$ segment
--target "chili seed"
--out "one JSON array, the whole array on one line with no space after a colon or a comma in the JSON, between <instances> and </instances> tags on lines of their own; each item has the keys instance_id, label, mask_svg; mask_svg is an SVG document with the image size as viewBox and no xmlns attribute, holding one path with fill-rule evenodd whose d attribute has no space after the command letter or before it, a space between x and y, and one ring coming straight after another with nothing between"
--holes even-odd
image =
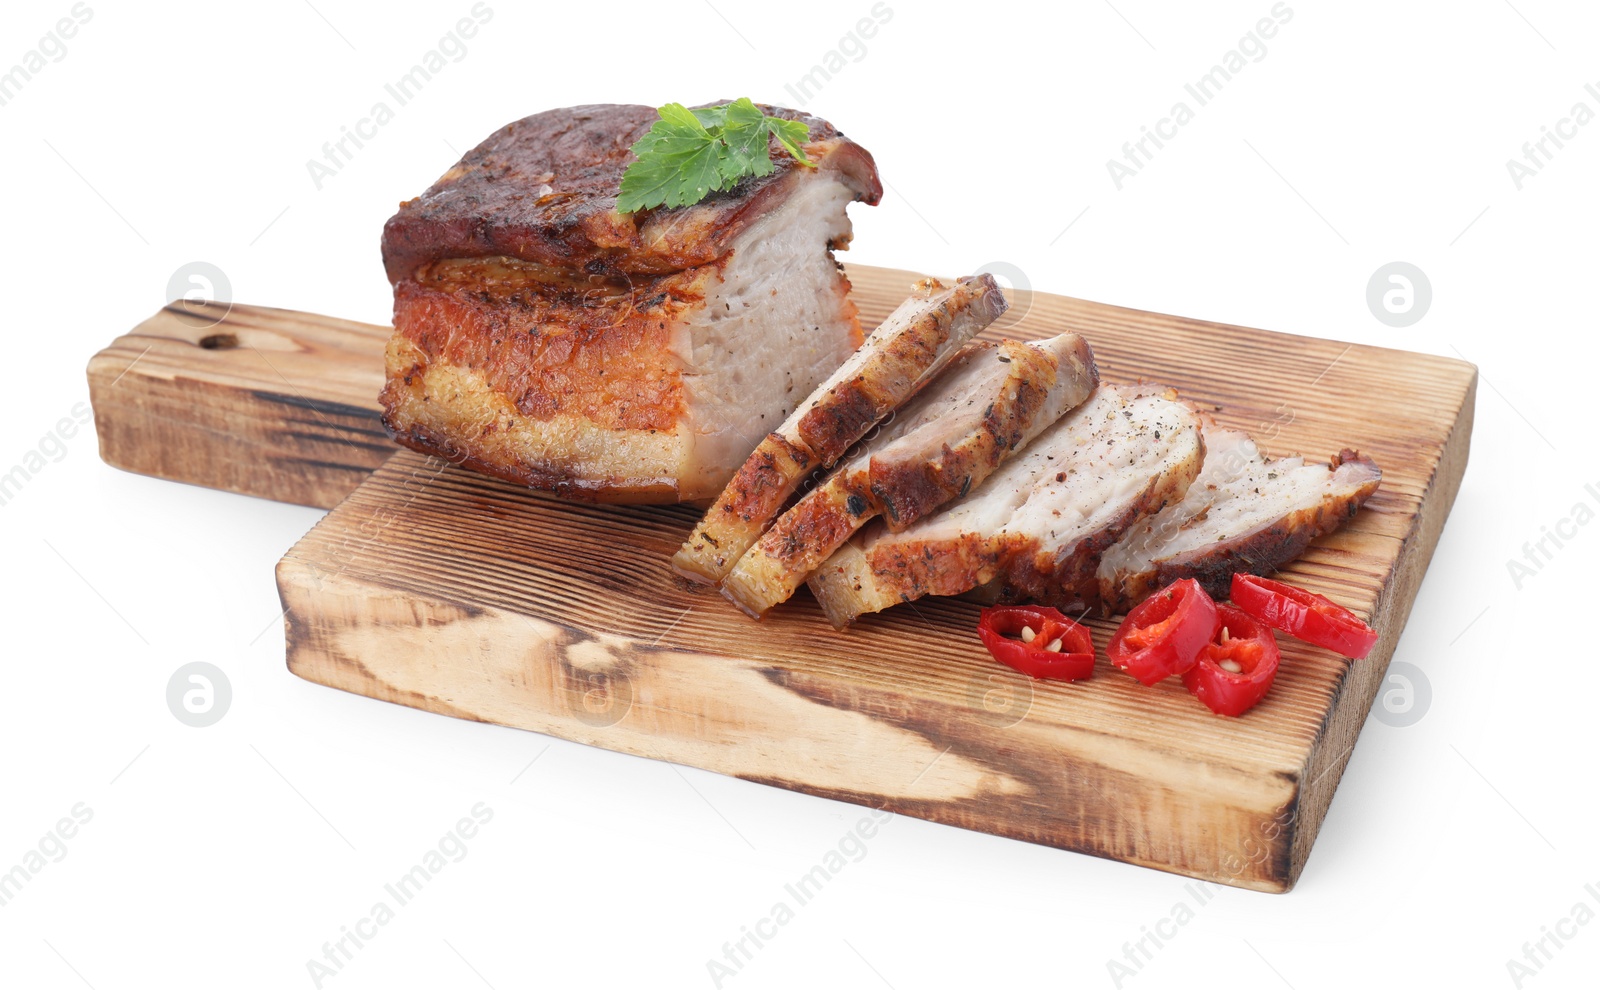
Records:
<instances>
[{"instance_id":1,"label":"chili seed","mask_svg":"<svg viewBox=\"0 0 1600 990\"><path fill-rule=\"evenodd\" d=\"M1062 651L1062 639L1056 638L1044 647L1046 651L1058 653Z\"/></svg>"},{"instance_id":2,"label":"chili seed","mask_svg":"<svg viewBox=\"0 0 1600 990\"><path fill-rule=\"evenodd\" d=\"M1242 669L1241 665L1232 659L1224 659L1218 663L1222 669L1231 673L1241 673Z\"/></svg>"},{"instance_id":3,"label":"chili seed","mask_svg":"<svg viewBox=\"0 0 1600 990\"><path fill-rule=\"evenodd\" d=\"M1028 626L1024 626L1021 631L1021 638L1023 642L1028 643L1032 642L1036 636L1035 630Z\"/></svg>"}]
</instances>

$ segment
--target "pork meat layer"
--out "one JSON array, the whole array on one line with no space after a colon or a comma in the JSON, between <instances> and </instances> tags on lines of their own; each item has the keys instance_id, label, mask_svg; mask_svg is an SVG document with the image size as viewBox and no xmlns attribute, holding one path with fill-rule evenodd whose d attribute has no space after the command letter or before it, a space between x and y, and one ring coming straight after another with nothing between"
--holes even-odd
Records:
<instances>
[{"instance_id":1,"label":"pork meat layer","mask_svg":"<svg viewBox=\"0 0 1600 990\"><path fill-rule=\"evenodd\" d=\"M1051 604L1078 600L1093 586L1100 555L1139 520L1182 498L1201 468L1205 453L1199 416L1168 390L1102 384L1088 401L1050 427L963 498L898 533L879 523L860 532L814 572L808 582L834 626L841 629L859 616L928 595L958 595L985 585L1002 600L1029 599Z\"/></svg>"}]
</instances>

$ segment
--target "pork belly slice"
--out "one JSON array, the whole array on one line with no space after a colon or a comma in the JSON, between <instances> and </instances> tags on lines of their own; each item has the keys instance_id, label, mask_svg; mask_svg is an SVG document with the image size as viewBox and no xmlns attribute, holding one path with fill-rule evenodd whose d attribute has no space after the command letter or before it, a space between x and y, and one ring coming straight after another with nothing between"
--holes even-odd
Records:
<instances>
[{"instance_id":1,"label":"pork belly slice","mask_svg":"<svg viewBox=\"0 0 1600 990\"><path fill-rule=\"evenodd\" d=\"M768 108L809 123L816 169L802 168L779 152L775 172L686 208L617 215L613 205L630 146L656 116L649 107L581 107L535 115L501 130L469 154L419 199L406 203L385 228L384 257L395 291L395 332L386 352L385 425L400 443L516 482L568 496L611 502L710 502L765 435L850 356L862 340L857 312L831 251L847 247L852 231L845 207L852 201L876 202L881 190L869 155L822 120Z\"/></svg>"},{"instance_id":2,"label":"pork belly slice","mask_svg":"<svg viewBox=\"0 0 1600 990\"><path fill-rule=\"evenodd\" d=\"M788 599L808 575L869 520L881 515L890 530L900 531L984 481L1001 462L1087 398L1099 379L1088 342L1076 334L1068 333L1037 343L973 341L965 346L950 367L889 419L833 473L780 518L740 560L722 583L722 593L753 617Z\"/></svg>"},{"instance_id":3,"label":"pork belly slice","mask_svg":"<svg viewBox=\"0 0 1600 990\"><path fill-rule=\"evenodd\" d=\"M1199 416L1169 390L1101 384L1089 400L1050 427L963 498L898 533L878 523L856 535L813 573L808 582L833 626L842 629L859 616L928 595L958 595L985 585L1007 600L1031 599L1051 604L1075 600L1093 583L1100 554L1139 520L1182 498L1201 468L1205 451Z\"/></svg>"},{"instance_id":4,"label":"pork belly slice","mask_svg":"<svg viewBox=\"0 0 1600 990\"><path fill-rule=\"evenodd\" d=\"M1203 469L1183 500L1140 522L1103 555L1097 574L1099 606L1108 613L1124 612L1174 580L1194 577L1218 600L1229 596L1233 572L1269 575L1302 553L1311 541L1336 529L1353 516L1379 486L1382 474L1372 459L1344 449L1328 464L1308 464L1299 456L1268 458L1246 433L1208 424L1205 429L1206 457Z\"/></svg>"},{"instance_id":5,"label":"pork belly slice","mask_svg":"<svg viewBox=\"0 0 1600 990\"><path fill-rule=\"evenodd\" d=\"M963 345L1008 308L1002 292L991 275L963 277L950 287L931 277L914 284L912 294L780 425L761 441L671 561L674 572L699 583L719 583L780 513L800 482L815 469L831 467L886 414L899 406L948 365Z\"/></svg>"}]
</instances>

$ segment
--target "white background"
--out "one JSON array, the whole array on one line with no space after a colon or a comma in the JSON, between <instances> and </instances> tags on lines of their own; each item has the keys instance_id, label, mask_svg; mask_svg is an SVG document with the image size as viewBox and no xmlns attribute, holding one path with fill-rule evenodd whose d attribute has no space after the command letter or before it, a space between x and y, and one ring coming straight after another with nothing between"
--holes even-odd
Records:
<instances>
[{"instance_id":1,"label":"white background","mask_svg":"<svg viewBox=\"0 0 1600 990\"><path fill-rule=\"evenodd\" d=\"M1600 83L1600 15L1591 4L1537 0L1406 3L1290 0L1291 23L1120 192L1105 167L1270 10L1269 0L956 6L889 0L892 17L807 105L873 150L890 188L878 209L857 206L853 261L950 273L1008 261L1041 290L1233 323L1467 357L1483 369L1470 470L1397 653L1431 682L1431 708L1407 729L1369 720L1297 890L1284 897L1224 889L1124 987L1515 986L1506 962L1573 912L1600 871L1593 845L1598 525L1588 525L1518 590L1506 565L1600 486L1594 403L1598 123L1586 126L1519 192L1504 164ZM307 987L307 965L478 801L495 815L454 862L325 987L713 986L706 963L756 921L865 813L856 807L340 694L286 673L272 566L319 513L123 474L103 465L86 430L3 508L5 663L0 702L0 871L16 864L79 801L94 817L0 914L0 985L22 987ZM239 300L385 323L390 299L377 254L382 221L499 124L574 103L794 99L785 91L870 14L871 2L536 5L490 0L492 22L320 192L305 167L468 12L472 4L338 0L135 4L90 0L92 20L0 112L6 184L1 271L9 288L0 470L10 469L86 396L88 356L163 304L169 275L195 259L221 266ZM907 819L897 819L726 986L1115 986L1106 964L1187 896L1180 877ZM233 708L213 728L186 728L167 711L164 686L178 665L217 663L233 682ZM1364 302L1369 275L1394 259L1416 263L1432 278L1433 308L1409 329L1381 325ZM32 50L72 4L26 0L0 10L0 69ZM1600 964L1600 924L1586 924L1523 986L1592 986Z\"/></svg>"}]
</instances>

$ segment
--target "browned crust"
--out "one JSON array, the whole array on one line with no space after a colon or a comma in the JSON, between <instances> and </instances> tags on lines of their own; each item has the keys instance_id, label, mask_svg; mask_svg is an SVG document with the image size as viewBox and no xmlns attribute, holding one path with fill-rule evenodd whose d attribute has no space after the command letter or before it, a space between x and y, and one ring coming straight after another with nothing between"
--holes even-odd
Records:
<instances>
[{"instance_id":1,"label":"browned crust","mask_svg":"<svg viewBox=\"0 0 1600 990\"><path fill-rule=\"evenodd\" d=\"M403 203L385 227L381 245L390 282L399 283L423 264L441 259L505 256L547 266L599 275L660 275L706 265L723 257L740 233L783 202L804 167L774 145L772 175L747 179L692 206L619 215L615 210L621 176L634 157L628 149L656 120L654 108L637 105L590 105L551 110L505 125L466 155L421 196ZM826 121L795 110L762 105L765 113L805 122L811 131L806 153L823 169L837 173L859 200L875 205L883 190L871 155Z\"/></svg>"},{"instance_id":2,"label":"browned crust","mask_svg":"<svg viewBox=\"0 0 1600 990\"><path fill-rule=\"evenodd\" d=\"M853 473L812 491L788 511L761 539L751 553L759 551L785 570L807 573L878 512L868 492L859 484L860 476Z\"/></svg>"},{"instance_id":3,"label":"browned crust","mask_svg":"<svg viewBox=\"0 0 1600 990\"><path fill-rule=\"evenodd\" d=\"M779 513L798 480L815 464L809 451L772 432L761 442L671 561L672 570L680 576L698 583L714 584L722 579L773 517Z\"/></svg>"},{"instance_id":4,"label":"browned crust","mask_svg":"<svg viewBox=\"0 0 1600 990\"><path fill-rule=\"evenodd\" d=\"M829 398L807 412L796 425L796 440L812 453L821 466L830 466L873 427L891 407L886 391L875 386L870 368L866 373L836 386L831 390ZM926 354L919 354L925 361L923 368L934 359L931 347ZM908 384L901 391L909 392Z\"/></svg>"},{"instance_id":5,"label":"browned crust","mask_svg":"<svg viewBox=\"0 0 1600 990\"><path fill-rule=\"evenodd\" d=\"M985 410L980 431L945 447L938 457L909 463L896 463L886 458L871 459L869 489L887 526L894 531L903 530L935 509L961 496L988 476L1004 457L1018 447L1028 429L1037 419L1056 377L1056 363L1038 349L1013 340L1003 340L998 346L980 341L967 347L995 351L988 359L1008 361L1011 370L1008 385Z\"/></svg>"},{"instance_id":6,"label":"browned crust","mask_svg":"<svg viewBox=\"0 0 1600 990\"><path fill-rule=\"evenodd\" d=\"M1180 579L1196 578L1211 596L1223 601L1230 596L1232 576L1237 572L1269 576L1302 554L1312 541L1335 531L1354 516L1381 484L1381 471L1372 459L1346 448L1331 460L1334 470L1347 463L1357 463L1370 470L1374 477L1350 494L1326 497L1316 505L1297 509L1252 532L1158 562L1154 569L1122 577L1114 586L1097 587L1085 600L1100 599L1100 608L1106 615L1129 611L1152 592Z\"/></svg>"},{"instance_id":7,"label":"browned crust","mask_svg":"<svg viewBox=\"0 0 1600 990\"><path fill-rule=\"evenodd\" d=\"M395 336L412 344L407 357L421 367L390 367L382 397L386 424L399 435L409 429L396 415L416 373L435 363L469 369L483 377L492 392L504 397L524 416L544 420L560 414L580 417L603 429L674 430L684 414L684 389L670 339L673 325L704 300L708 281L719 274L718 266L638 281L553 286L530 275L523 264L510 259L449 260L421 267L417 277L395 285Z\"/></svg>"},{"instance_id":8,"label":"browned crust","mask_svg":"<svg viewBox=\"0 0 1600 990\"><path fill-rule=\"evenodd\" d=\"M869 341L875 349L871 360L854 376L830 387L827 394L796 423L797 440L808 448L823 467L830 467L888 412L906 401L940 369L939 358L954 337L968 338L1006 312L1008 302L991 274L958 279L947 302L919 316L915 324L888 340ZM941 283L930 279L918 284L917 292L931 293L944 289Z\"/></svg>"},{"instance_id":9,"label":"browned crust","mask_svg":"<svg viewBox=\"0 0 1600 990\"><path fill-rule=\"evenodd\" d=\"M903 603L931 595L957 595L986 582L1001 569L1013 546L972 533L962 533L957 538L935 541L897 541L874 548L868 555L871 571L877 584L893 589Z\"/></svg>"},{"instance_id":10,"label":"browned crust","mask_svg":"<svg viewBox=\"0 0 1600 990\"><path fill-rule=\"evenodd\" d=\"M860 491L852 490L847 480L812 491L781 517L779 524L768 530L750 551L743 555L721 583L722 595L748 615L758 619L770 608L791 596L806 575L852 535L861 524L871 518L868 501Z\"/></svg>"}]
</instances>

